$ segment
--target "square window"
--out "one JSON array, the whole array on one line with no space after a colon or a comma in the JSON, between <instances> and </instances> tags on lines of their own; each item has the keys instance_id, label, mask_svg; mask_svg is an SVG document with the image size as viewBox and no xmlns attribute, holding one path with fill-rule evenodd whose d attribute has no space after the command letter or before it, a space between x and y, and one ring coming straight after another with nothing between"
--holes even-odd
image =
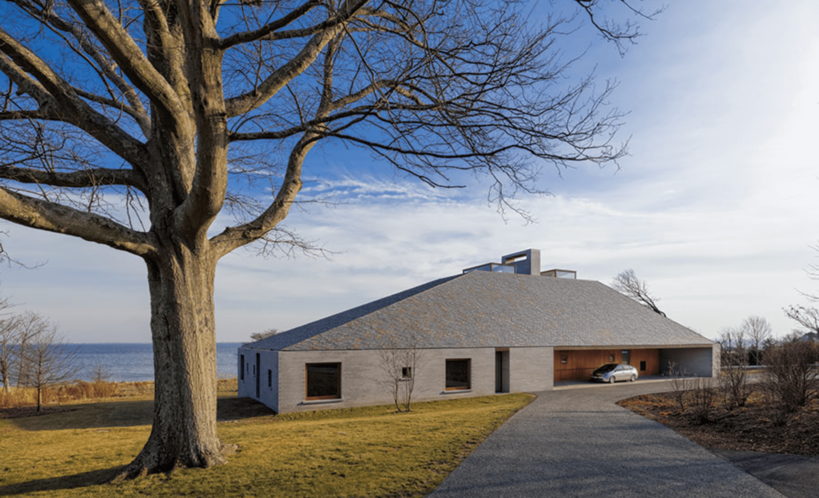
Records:
<instances>
[{"instance_id":1,"label":"square window","mask_svg":"<svg viewBox=\"0 0 819 498\"><path fill-rule=\"evenodd\" d=\"M566 355L561 355L561 362L562 364L566 364L567 362L568 356Z\"/></svg>"},{"instance_id":2,"label":"square window","mask_svg":"<svg viewBox=\"0 0 819 498\"><path fill-rule=\"evenodd\" d=\"M453 359L451 360L446 360L446 390L469 390L471 387L471 359Z\"/></svg>"},{"instance_id":3,"label":"square window","mask_svg":"<svg viewBox=\"0 0 819 498\"><path fill-rule=\"evenodd\" d=\"M402 367L402 378L407 379L412 378L412 367Z\"/></svg>"},{"instance_id":4,"label":"square window","mask_svg":"<svg viewBox=\"0 0 819 498\"><path fill-rule=\"evenodd\" d=\"M315 363L313 364L306 364L305 368L306 378L306 400L337 399L341 397L341 363Z\"/></svg>"}]
</instances>

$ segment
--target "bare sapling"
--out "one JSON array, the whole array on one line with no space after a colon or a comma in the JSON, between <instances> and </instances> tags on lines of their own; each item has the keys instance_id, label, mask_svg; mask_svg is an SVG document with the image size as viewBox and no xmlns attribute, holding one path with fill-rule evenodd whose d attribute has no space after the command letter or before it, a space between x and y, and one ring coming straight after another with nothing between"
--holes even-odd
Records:
<instances>
[{"instance_id":1,"label":"bare sapling","mask_svg":"<svg viewBox=\"0 0 819 498\"><path fill-rule=\"evenodd\" d=\"M690 407L690 412L689 419L696 424L704 424L709 422L713 419L714 403L713 405L715 393L712 384L712 377L694 377L691 382L691 390L689 391Z\"/></svg>"},{"instance_id":2,"label":"bare sapling","mask_svg":"<svg viewBox=\"0 0 819 498\"><path fill-rule=\"evenodd\" d=\"M417 341L413 338L404 348L395 346L388 349L384 349L379 352L380 367L384 377L379 379L378 383L390 393L398 412L411 412L411 405L414 389L414 385L423 351L417 346Z\"/></svg>"},{"instance_id":3,"label":"bare sapling","mask_svg":"<svg viewBox=\"0 0 819 498\"><path fill-rule=\"evenodd\" d=\"M683 369L678 366L676 362L669 361L668 366L664 375L671 379L671 384L674 398L680 408L681 413L685 412L686 408L686 398L691 387L690 385L692 380L690 375Z\"/></svg>"},{"instance_id":4,"label":"bare sapling","mask_svg":"<svg viewBox=\"0 0 819 498\"><path fill-rule=\"evenodd\" d=\"M747 381L748 356L744 346L744 332L740 329L724 329L721 334L720 341L722 346L720 354L721 370L719 378L719 385L725 404L730 409L744 406L751 391Z\"/></svg>"}]
</instances>

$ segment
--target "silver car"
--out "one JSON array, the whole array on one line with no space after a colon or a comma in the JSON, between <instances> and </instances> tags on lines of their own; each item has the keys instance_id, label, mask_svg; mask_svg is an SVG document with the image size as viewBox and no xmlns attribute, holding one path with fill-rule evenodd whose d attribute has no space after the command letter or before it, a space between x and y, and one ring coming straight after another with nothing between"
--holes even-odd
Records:
<instances>
[{"instance_id":1,"label":"silver car","mask_svg":"<svg viewBox=\"0 0 819 498\"><path fill-rule=\"evenodd\" d=\"M615 364L606 364L596 369L592 374L591 380L612 383L618 381L627 381L634 382L638 377L638 370L633 366L625 364Z\"/></svg>"}]
</instances>

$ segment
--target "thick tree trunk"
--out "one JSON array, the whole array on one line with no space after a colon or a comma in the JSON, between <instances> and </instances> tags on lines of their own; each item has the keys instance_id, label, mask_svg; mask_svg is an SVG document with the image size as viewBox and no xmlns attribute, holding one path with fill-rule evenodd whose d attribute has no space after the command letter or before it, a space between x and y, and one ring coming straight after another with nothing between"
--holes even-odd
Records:
<instances>
[{"instance_id":1,"label":"thick tree trunk","mask_svg":"<svg viewBox=\"0 0 819 498\"><path fill-rule=\"evenodd\" d=\"M208 467L225 462L223 445L217 436L216 421L217 382L213 292L216 259L206 255L194 254L184 247L177 246L160 257L147 262L151 302L151 321L155 376L155 400L152 432L143 450L118 478L131 478L155 472L169 472L178 467Z\"/></svg>"}]
</instances>

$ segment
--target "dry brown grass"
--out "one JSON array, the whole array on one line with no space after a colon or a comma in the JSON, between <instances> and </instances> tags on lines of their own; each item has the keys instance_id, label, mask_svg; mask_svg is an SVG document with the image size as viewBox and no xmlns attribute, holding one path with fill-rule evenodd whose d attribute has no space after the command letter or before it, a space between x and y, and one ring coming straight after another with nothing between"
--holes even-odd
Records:
<instances>
[{"instance_id":1,"label":"dry brown grass","mask_svg":"<svg viewBox=\"0 0 819 498\"><path fill-rule=\"evenodd\" d=\"M73 383L43 389L43 406L69 404L84 401L114 398L145 396L153 396L154 386L153 381L139 382L107 382L101 381L93 382L77 381ZM37 406L37 393L35 388L13 388L7 393L0 390L0 409L10 409ZM237 378L218 380L218 392L229 392L237 390Z\"/></svg>"}]
</instances>

